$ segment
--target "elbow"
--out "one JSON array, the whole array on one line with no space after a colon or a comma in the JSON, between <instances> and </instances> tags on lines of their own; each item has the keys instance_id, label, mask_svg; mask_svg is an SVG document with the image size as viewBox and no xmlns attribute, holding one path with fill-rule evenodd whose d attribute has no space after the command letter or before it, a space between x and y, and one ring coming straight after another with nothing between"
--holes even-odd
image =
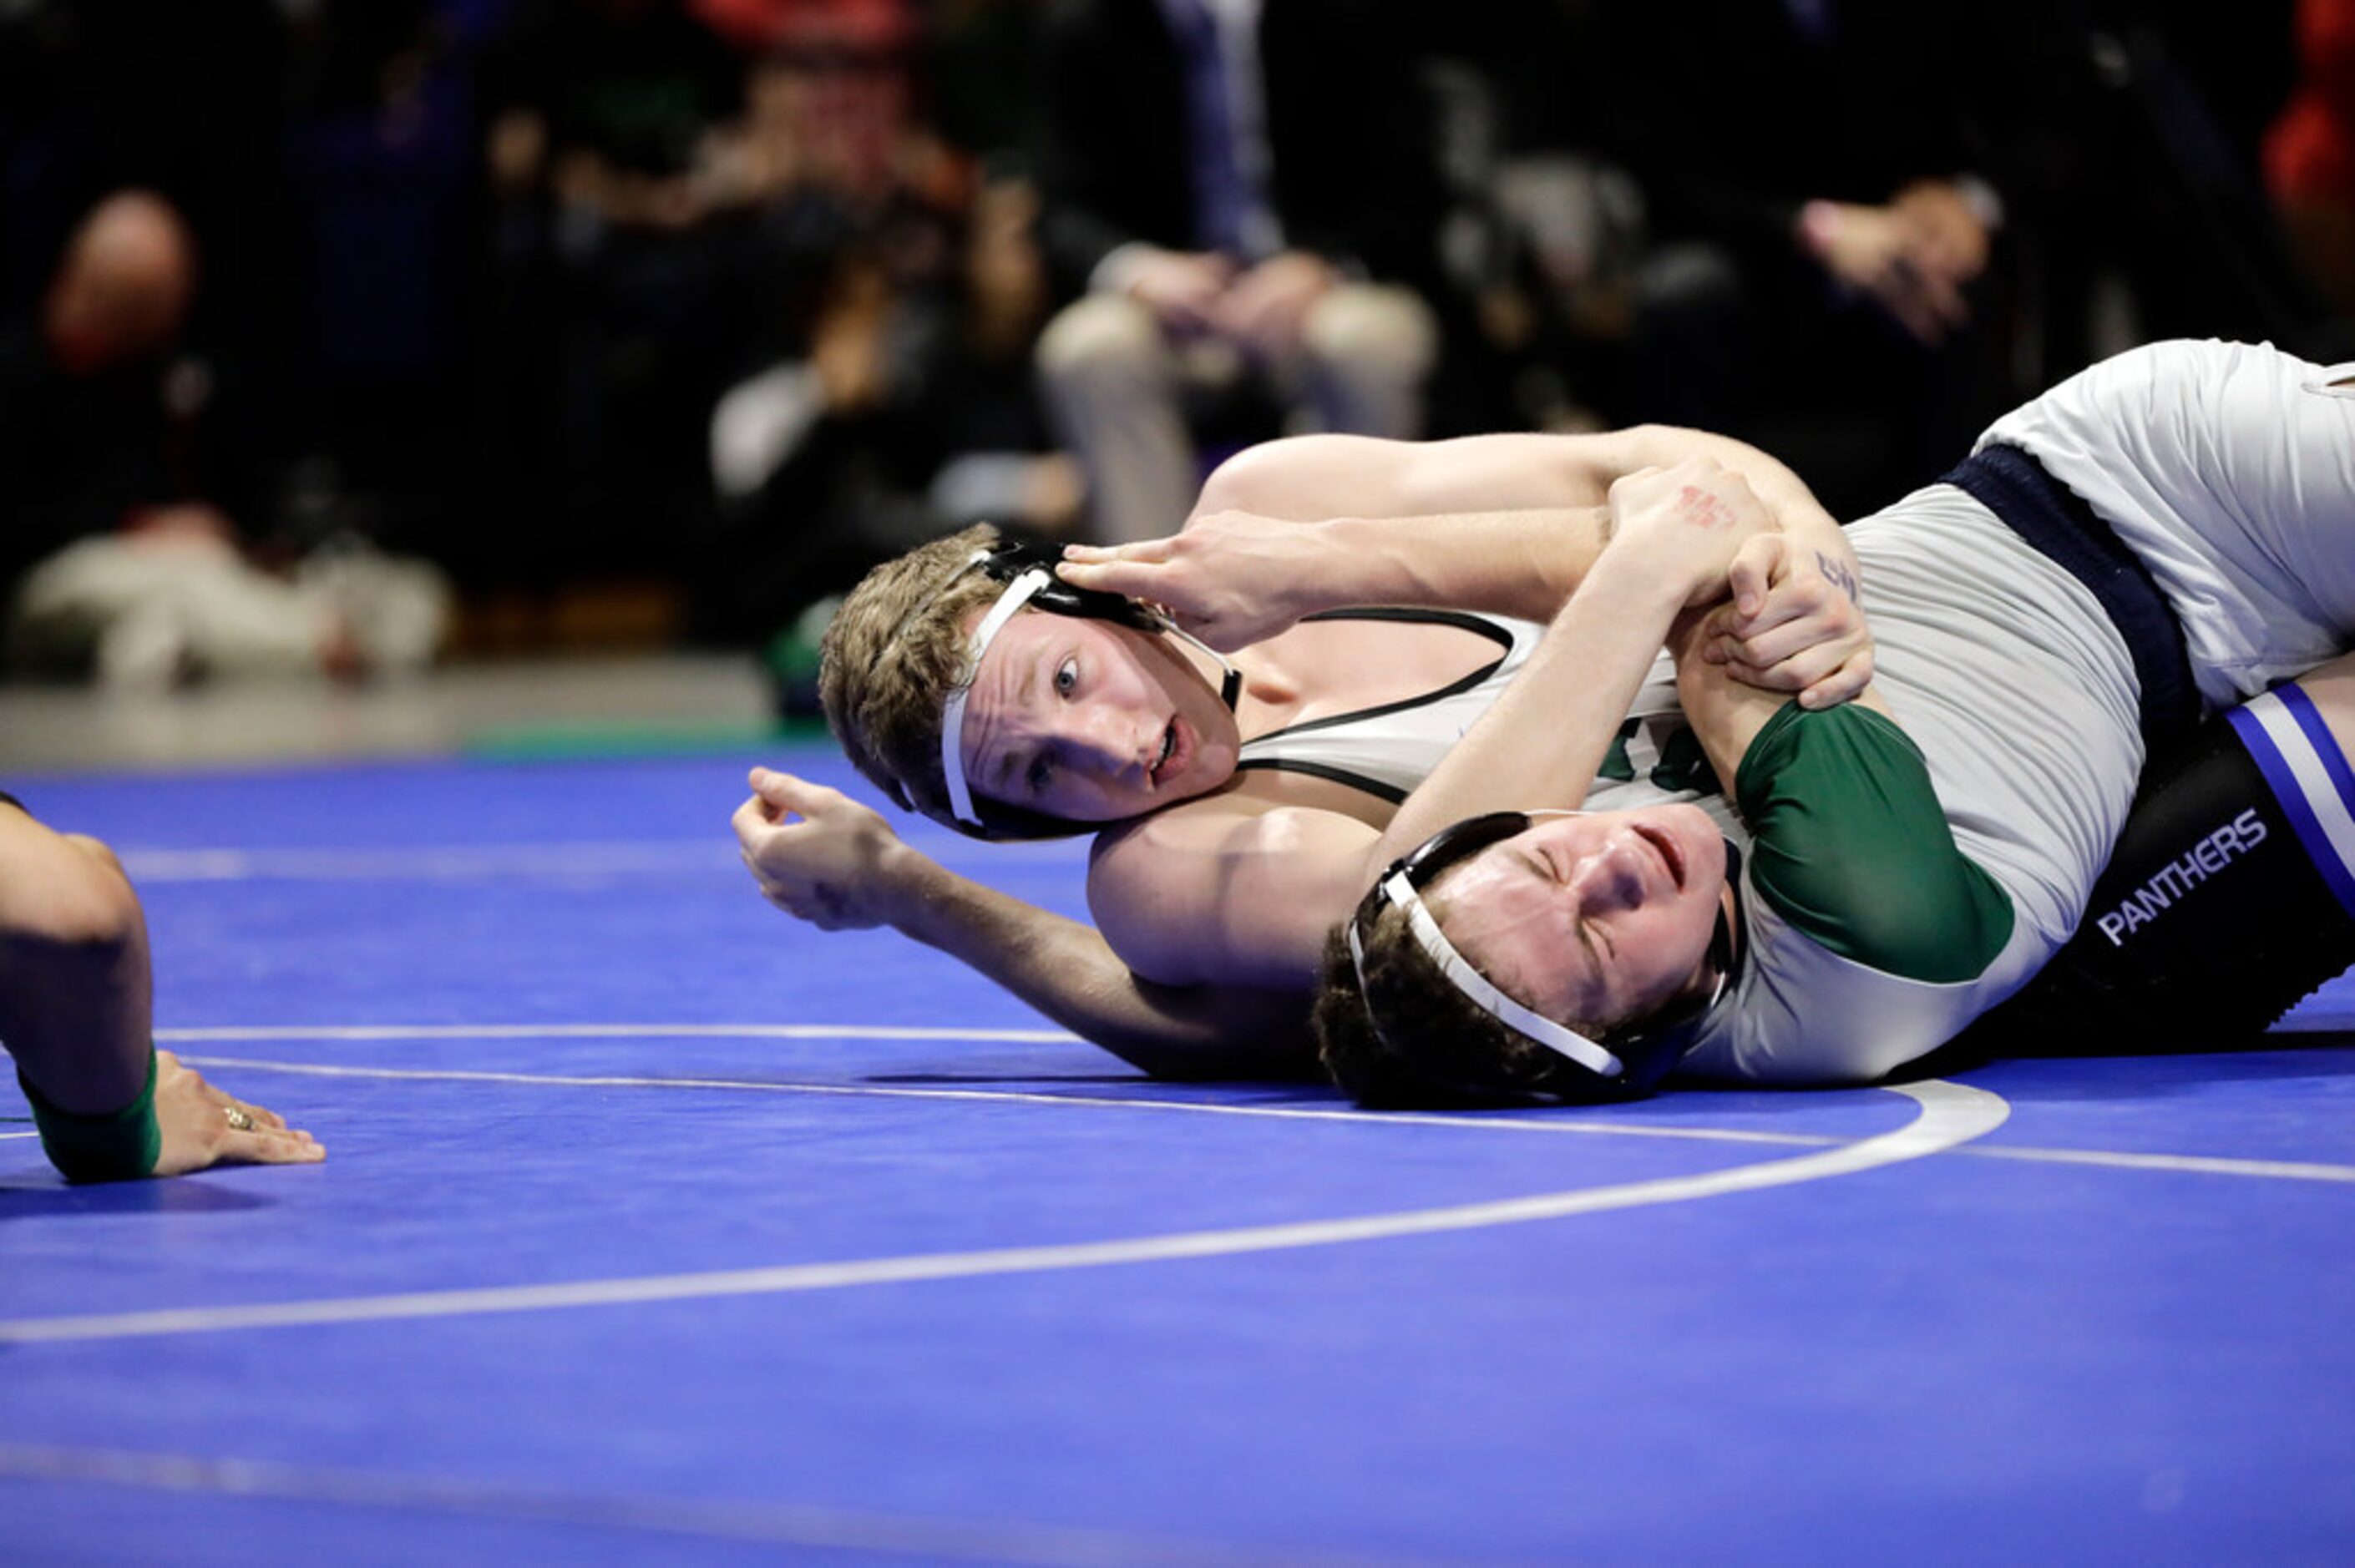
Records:
<instances>
[{"instance_id":1,"label":"elbow","mask_svg":"<svg viewBox=\"0 0 2355 1568\"><path fill-rule=\"evenodd\" d=\"M1246 447L1221 461L1205 479L1191 516L1236 512L1277 517L1290 517L1298 508L1301 464L1315 461L1316 448L1333 438L1312 435L1283 438Z\"/></svg>"},{"instance_id":2,"label":"elbow","mask_svg":"<svg viewBox=\"0 0 2355 1568\"><path fill-rule=\"evenodd\" d=\"M1837 951L1881 972L1928 984L1965 984L1978 979L2009 942L2013 928L2010 904L1987 883L1974 879L1958 886L1919 885L1902 890L1892 887L1869 909L1851 911Z\"/></svg>"}]
</instances>

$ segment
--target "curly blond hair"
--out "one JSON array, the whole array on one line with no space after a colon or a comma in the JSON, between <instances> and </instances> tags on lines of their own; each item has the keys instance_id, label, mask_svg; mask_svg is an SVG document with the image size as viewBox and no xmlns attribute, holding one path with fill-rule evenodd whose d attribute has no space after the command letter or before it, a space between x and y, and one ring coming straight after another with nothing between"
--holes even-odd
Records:
<instances>
[{"instance_id":1,"label":"curly blond hair","mask_svg":"<svg viewBox=\"0 0 2355 1568\"><path fill-rule=\"evenodd\" d=\"M981 524L923 546L868 573L829 623L821 646L820 694L828 725L855 767L899 805L955 827L941 759L943 709L951 690L967 678L968 621L997 599L1005 586L983 572L967 570L975 553L997 547L1002 538L995 525Z\"/></svg>"}]
</instances>

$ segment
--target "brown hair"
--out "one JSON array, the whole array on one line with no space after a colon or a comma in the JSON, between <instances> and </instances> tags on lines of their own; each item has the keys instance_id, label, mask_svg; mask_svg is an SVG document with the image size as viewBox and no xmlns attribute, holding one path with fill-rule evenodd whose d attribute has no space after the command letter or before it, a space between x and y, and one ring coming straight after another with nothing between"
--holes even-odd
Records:
<instances>
[{"instance_id":1,"label":"brown hair","mask_svg":"<svg viewBox=\"0 0 2355 1568\"><path fill-rule=\"evenodd\" d=\"M984 523L923 546L869 572L833 617L821 643L820 696L829 726L856 768L899 805L955 827L941 759L943 709L949 694L960 680L966 679L967 622L998 598L1005 586L981 570L965 570L975 552L995 548L1001 541L997 528Z\"/></svg>"},{"instance_id":2,"label":"brown hair","mask_svg":"<svg viewBox=\"0 0 2355 1568\"><path fill-rule=\"evenodd\" d=\"M1364 949L1363 981L1347 943L1347 927L1337 927L1327 941L1312 1024L1321 1061L1335 1083L1368 1108L1412 1108L1506 1104L1528 1100L1537 1094L1561 1094L1558 1056L1479 1007L1451 982L1415 938L1405 909L1386 902L1378 916L1360 930ZM1444 920L1446 901L1436 882L1423 895L1434 918ZM1597 1080L1592 1098L1610 1097L1611 1091ZM1601 1032L1589 1022L1571 1025L1591 1035Z\"/></svg>"}]
</instances>

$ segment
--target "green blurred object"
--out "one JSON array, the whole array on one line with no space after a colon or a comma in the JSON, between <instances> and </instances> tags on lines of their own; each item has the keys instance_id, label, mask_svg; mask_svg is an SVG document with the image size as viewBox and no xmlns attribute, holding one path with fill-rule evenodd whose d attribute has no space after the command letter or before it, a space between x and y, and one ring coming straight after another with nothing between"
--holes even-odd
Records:
<instances>
[{"instance_id":1,"label":"green blurred object","mask_svg":"<svg viewBox=\"0 0 2355 1568\"><path fill-rule=\"evenodd\" d=\"M474 734L464 743L464 753L470 757L510 760L549 760L639 758L740 752L782 739L813 739L824 736L823 724L803 719L751 725L741 724L613 722L591 721L496 726Z\"/></svg>"},{"instance_id":2,"label":"green blurred object","mask_svg":"<svg viewBox=\"0 0 2355 1568\"><path fill-rule=\"evenodd\" d=\"M808 606L783 630L772 638L763 651L762 663L769 676L776 713L785 721L824 719L818 684L823 635L843 602L841 596L829 596Z\"/></svg>"}]
</instances>

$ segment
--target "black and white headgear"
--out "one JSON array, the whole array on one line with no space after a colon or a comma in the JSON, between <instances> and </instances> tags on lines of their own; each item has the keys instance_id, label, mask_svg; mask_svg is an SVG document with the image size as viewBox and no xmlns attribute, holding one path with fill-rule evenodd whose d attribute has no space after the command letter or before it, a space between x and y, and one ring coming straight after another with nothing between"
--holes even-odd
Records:
<instances>
[{"instance_id":1,"label":"black and white headgear","mask_svg":"<svg viewBox=\"0 0 2355 1568\"><path fill-rule=\"evenodd\" d=\"M968 638L964 667L945 695L941 733L941 761L954 824L970 835L999 839L1050 837L1089 831L1103 824L1075 822L1003 803L975 800L963 768L962 742L965 709L982 659L993 640L1019 611L1029 607L1058 615L1101 620L1150 633L1168 632L1195 646L1216 662L1222 673L1221 698L1231 710L1241 691L1241 676L1227 660L1178 627L1158 609L1120 594L1079 587L1062 580L1054 570L1062 555L1058 546L1012 542L977 550L942 584L933 599L975 570L1006 586Z\"/></svg>"},{"instance_id":2,"label":"black and white headgear","mask_svg":"<svg viewBox=\"0 0 2355 1568\"><path fill-rule=\"evenodd\" d=\"M1588 1100L1647 1093L1687 1054L1728 996L1740 961L1733 923L1721 906L1707 955L1716 979L1708 992L1595 1038L1538 1012L1504 992L1456 949L1422 899L1421 890L1445 871L1526 829L1540 816L1581 814L1564 811L1497 811L1470 818L1442 830L1389 867L1360 901L1345 936L1375 1037L1388 1055L1415 1075L1476 1098L1528 1094ZM1479 1074L1444 1042L1422 1042L1385 1026L1381 999L1366 984L1366 936L1386 907L1402 908L1417 946L1457 991L1508 1029L1550 1054L1536 1075ZM1738 886L1741 853L1728 840L1727 884Z\"/></svg>"}]
</instances>

